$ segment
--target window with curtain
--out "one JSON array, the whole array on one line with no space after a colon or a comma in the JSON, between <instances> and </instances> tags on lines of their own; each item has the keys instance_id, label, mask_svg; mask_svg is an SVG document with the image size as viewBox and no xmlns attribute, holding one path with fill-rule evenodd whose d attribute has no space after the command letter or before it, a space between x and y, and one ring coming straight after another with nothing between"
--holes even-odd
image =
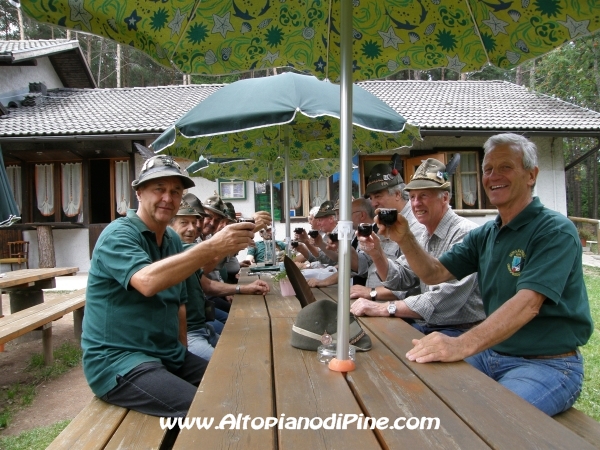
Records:
<instances>
[{"instance_id":1,"label":"window with curtain","mask_svg":"<svg viewBox=\"0 0 600 450\"><path fill-rule=\"evenodd\" d=\"M21 167L16 165L11 165L6 168L8 179L12 192L20 214L22 210L22 189L21 191L22 182Z\"/></svg>"},{"instance_id":2,"label":"window with curtain","mask_svg":"<svg viewBox=\"0 0 600 450\"><path fill-rule=\"evenodd\" d=\"M62 207L64 214L68 217L74 217L80 214L81 210L83 193L82 176L82 163L67 163L65 164L61 164L61 193Z\"/></svg>"},{"instance_id":3,"label":"window with curtain","mask_svg":"<svg viewBox=\"0 0 600 450\"><path fill-rule=\"evenodd\" d=\"M125 215L130 206L129 198L130 190L131 192L129 177L129 161L115 161L115 191L116 209L119 214L123 216Z\"/></svg>"},{"instance_id":4,"label":"window with curtain","mask_svg":"<svg viewBox=\"0 0 600 450\"><path fill-rule=\"evenodd\" d=\"M50 216L54 214L54 168L53 164L35 164L35 182L36 190L37 208L43 216Z\"/></svg>"}]
</instances>

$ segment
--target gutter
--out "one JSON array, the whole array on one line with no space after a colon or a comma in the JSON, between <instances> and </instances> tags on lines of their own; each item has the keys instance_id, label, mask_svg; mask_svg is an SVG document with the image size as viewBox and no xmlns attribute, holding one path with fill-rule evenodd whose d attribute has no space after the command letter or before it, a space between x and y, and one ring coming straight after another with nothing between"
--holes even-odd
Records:
<instances>
[{"instance_id":1,"label":"gutter","mask_svg":"<svg viewBox=\"0 0 600 450\"><path fill-rule=\"evenodd\" d=\"M509 132L522 135L526 137L536 136L555 137L592 137L600 139L600 130L559 130L545 131L499 129L495 130L488 129L482 130L457 129L453 130L448 129L440 130L421 128L420 132L422 136L490 136Z\"/></svg>"},{"instance_id":2,"label":"gutter","mask_svg":"<svg viewBox=\"0 0 600 450\"><path fill-rule=\"evenodd\" d=\"M116 134L81 135L66 135L44 136L36 136L0 137L0 142L14 142L25 141L29 142L34 141L40 142L49 141L63 141L67 140L86 141L117 140L129 140L152 139L156 139L161 133L157 132L155 133L138 133Z\"/></svg>"}]
</instances>

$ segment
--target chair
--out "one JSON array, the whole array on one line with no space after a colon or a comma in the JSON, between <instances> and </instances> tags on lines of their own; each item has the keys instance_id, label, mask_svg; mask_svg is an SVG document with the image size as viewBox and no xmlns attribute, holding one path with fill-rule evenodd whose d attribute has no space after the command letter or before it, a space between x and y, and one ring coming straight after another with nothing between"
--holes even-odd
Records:
<instances>
[{"instance_id":1,"label":"chair","mask_svg":"<svg viewBox=\"0 0 600 450\"><path fill-rule=\"evenodd\" d=\"M5 264L11 264L11 270L13 270L13 265L17 263L20 267L24 263L28 269L28 257L29 241L14 241L12 242L8 242L9 252L9 258L0 258L0 263Z\"/></svg>"}]
</instances>

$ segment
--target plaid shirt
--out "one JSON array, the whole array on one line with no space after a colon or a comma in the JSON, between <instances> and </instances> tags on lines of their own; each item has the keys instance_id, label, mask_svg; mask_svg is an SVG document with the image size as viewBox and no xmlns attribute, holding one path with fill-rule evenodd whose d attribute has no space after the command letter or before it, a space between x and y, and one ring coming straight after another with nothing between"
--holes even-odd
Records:
<instances>
[{"instance_id":1,"label":"plaid shirt","mask_svg":"<svg viewBox=\"0 0 600 450\"><path fill-rule=\"evenodd\" d=\"M442 325L463 324L475 322L485 319L485 314L477 280L477 274L472 274L459 281L455 280L435 285L430 285L420 282L421 294L404 298L405 305L424 319L417 322L429 325ZM461 242L466 234L477 226L474 222L459 216L449 209L443 217L435 231L431 236L426 232L417 238L420 245L430 254L436 258L449 249L456 243ZM388 274L383 286L391 290L401 289L405 286L413 286L418 279L408 265L406 259L403 255L395 261L388 258Z\"/></svg>"}]
</instances>

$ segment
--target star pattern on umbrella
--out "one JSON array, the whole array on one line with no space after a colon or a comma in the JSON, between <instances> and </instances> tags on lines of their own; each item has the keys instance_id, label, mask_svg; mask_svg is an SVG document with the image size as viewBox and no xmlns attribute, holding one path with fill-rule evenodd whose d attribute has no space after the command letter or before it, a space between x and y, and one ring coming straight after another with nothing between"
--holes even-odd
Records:
<instances>
[{"instance_id":1,"label":"star pattern on umbrella","mask_svg":"<svg viewBox=\"0 0 600 450\"><path fill-rule=\"evenodd\" d=\"M566 22L564 21L556 21L560 24L564 26L568 29L570 34L570 38L572 39L578 36L582 36L586 35L590 33L588 29L589 24L590 20L576 21L571 17L567 14L567 18Z\"/></svg>"},{"instance_id":2,"label":"star pattern on umbrella","mask_svg":"<svg viewBox=\"0 0 600 450\"><path fill-rule=\"evenodd\" d=\"M178 8L175 12L175 16L172 21L168 24L168 28L172 29L171 30L171 37L176 34L178 35L180 32L181 27L185 18L185 15L180 12L182 11Z\"/></svg>"},{"instance_id":3,"label":"star pattern on umbrella","mask_svg":"<svg viewBox=\"0 0 600 450\"><path fill-rule=\"evenodd\" d=\"M398 44L404 43L404 41L396 35L392 27L390 26L387 32L378 31L379 34L383 40L383 44L384 48L388 47L392 47L397 50L398 48Z\"/></svg>"},{"instance_id":4,"label":"star pattern on umbrella","mask_svg":"<svg viewBox=\"0 0 600 450\"><path fill-rule=\"evenodd\" d=\"M69 4L71 11L70 20L74 22L82 22L87 28L87 29L91 30L90 19L94 16L86 10L83 5L83 0L69 0Z\"/></svg>"},{"instance_id":5,"label":"star pattern on umbrella","mask_svg":"<svg viewBox=\"0 0 600 450\"><path fill-rule=\"evenodd\" d=\"M272 53L269 51L267 51L267 55L261 60L266 61L270 61L268 62L272 64L276 61L275 60L279 58L279 51Z\"/></svg>"},{"instance_id":6,"label":"star pattern on umbrella","mask_svg":"<svg viewBox=\"0 0 600 450\"><path fill-rule=\"evenodd\" d=\"M453 57L448 56L450 55L446 55L448 62L447 68L451 70L453 70L459 73L460 73L462 69L466 64L460 61L460 60L457 54Z\"/></svg>"},{"instance_id":7,"label":"star pattern on umbrella","mask_svg":"<svg viewBox=\"0 0 600 450\"><path fill-rule=\"evenodd\" d=\"M213 15L214 25L213 30L212 28L212 33L220 33L225 40L228 31L234 32L234 28L230 22L230 12L227 12L224 16L220 17L217 15Z\"/></svg>"},{"instance_id":8,"label":"star pattern on umbrella","mask_svg":"<svg viewBox=\"0 0 600 450\"><path fill-rule=\"evenodd\" d=\"M137 31L137 23L143 18L137 15L137 10L133 10L130 16L125 18L124 20L127 25L129 31L133 30Z\"/></svg>"},{"instance_id":9,"label":"star pattern on umbrella","mask_svg":"<svg viewBox=\"0 0 600 450\"><path fill-rule=\"evenodd\" d=\"M498 18L491 12L489 12L489 19L481 21L491 29L494 36L498 35L499 33L508 34L505 28L510 23L505 22Z\"/></svg>"}]
</instances>

